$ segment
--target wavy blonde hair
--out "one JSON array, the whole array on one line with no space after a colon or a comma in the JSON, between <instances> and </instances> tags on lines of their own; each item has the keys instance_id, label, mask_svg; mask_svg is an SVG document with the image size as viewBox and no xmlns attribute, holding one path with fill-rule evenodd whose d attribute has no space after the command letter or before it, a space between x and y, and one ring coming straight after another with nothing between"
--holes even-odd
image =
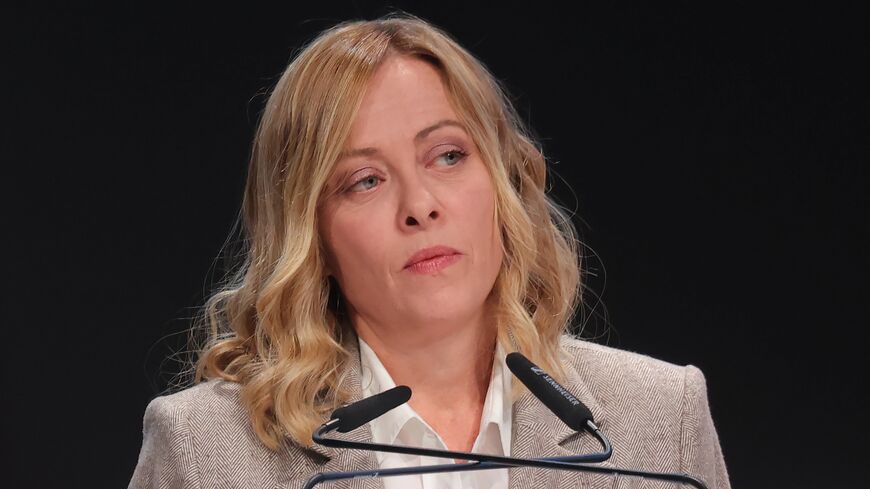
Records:
<instances>
[{"instance_id":1,"label":"wavy blonde hair","mask_svg":"<svg viewBox=\"0 0 870 489\"><path fill-rule=\"evenodd\" d=\"M480 151L496 189L496 217L501 229L505 258L493 289L495 319L499 327L498 340L507 351L520 351L556 377L563 377L559 343L579 302L580 272L577 242L571 220L546 195L547 164L541 150L517 114L506 93L484 65L441 30L410 14L396 13L376 20L344 22L323 32L300 51L281 76L268 99L255 136L242 209L244 244L243 262L225 285L206 302L199 324L209 337L196 364L194 382L217 377L242 384L242 399L249 412L255 432L265 445L276 450L287 436L302 446L311 444L311 433L331 412L350 397L341 376L351 359L342 341L352 337L337 311L328 306L330 287L325 272L325 255L317 231L317 208L327 180L345 142L371 75L389 55L413 56L431 63L440 73L452 103Z\"/></svg>"}]
</instances>

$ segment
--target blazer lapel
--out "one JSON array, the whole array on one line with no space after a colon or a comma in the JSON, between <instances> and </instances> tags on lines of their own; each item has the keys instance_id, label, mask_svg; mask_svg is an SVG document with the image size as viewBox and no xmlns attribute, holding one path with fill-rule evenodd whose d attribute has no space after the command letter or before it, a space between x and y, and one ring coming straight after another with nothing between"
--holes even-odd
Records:
<instances>
[{"instance_id":1,"label":"blazer lapel","mask_svg":"<svg viewBox=\"0 0 870 489\"><path fill-rule=\"evenodd\" d=\"M512 456L522 458L533 458L556 457L598 452L602 449L597 440L587 432L577 433L567 426L532 394L527 389L514 405L513 414ZM588 488L609 488L614 482L614 478L605 474L529 468L510 469L510 489L571 487ZM566 363L566 388L587 406L592 413L596 424L603 430L607 423L601 405L573 366ZM597 465L607 466L609 461Z\"/></svg>"},{"instance_id":2,"label":"blazer lapel","mask_svg":"<svg viewBox=\"0 0 870 489\"><path fill-rule=\"evenodd\" d=\"M359 450L327 447L316 444L306 451L315 465L315 472L324 472L372 470L377 469L377 461L374 452ZM345 380L350 396L348 403L356 402L362 398L361 378L361 367L359 353L359 346L355 335L351 334L344 345L351 355L351 360L347 368ZM359 478L334 483L330 482L329 487L353 489L384 489L383 478ZM361 442L372 442L372 435L370 426L366 424L348 433L339 435L342 439ZM334 432L329 436L335 436Z\"/></svg>"}]
</instances>

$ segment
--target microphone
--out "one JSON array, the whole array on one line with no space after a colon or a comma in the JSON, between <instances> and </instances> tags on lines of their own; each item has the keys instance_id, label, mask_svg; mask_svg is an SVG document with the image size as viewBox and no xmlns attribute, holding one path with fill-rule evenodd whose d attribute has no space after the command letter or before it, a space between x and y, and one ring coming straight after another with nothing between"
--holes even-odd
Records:
<instances>
[{"instance_id":1,"label":"microphone","mask_svg":"<svg viewBox=\"0 0 870 489\"><path fill-rule=\"evenodd\" d=\"M411 396L411 388L401 385L335 410L331 416L331 420L338 420L335 430L342 433L347 433L373 420L391 410L407 402Z\"/></svg>"},{"instance_id":2,"label":"microphone","mask_svg":"<svg viewBox=\"0 0 870 489\"><path fill-rule=\"evenodd\" d=\"M314 442L325 446L367 450L445 458L468 460L480 462L494 462L509 466L529 464L529 460L476 453L431 449L398 445L390 445L329 438L324 435L334 431L347 432L372 420L410 399L411 391L407 386L399 386L338 409L333 413L330 420L319 427L311 436ZM603 446L603 451L597 453L549 459L565 462L600 462L609 459L613 451L609 441L595 426L593 434Z\"/></svg>"},{"instance_id":3,"label":"microphone","mask_svg":"<svg viewBox=\"0 0 870 489\"><path fill-rule=\"evenodd\" d=\"M591 411L579 400L542 370L519 353L511 353L506 359L509 368L529 389L537 397L567 425L575 430L588 429L603 446L603 451L598 453L561 457L526 459L452 451L326 438L326 434L339 428L349 431L370 421L410 399L411 391L407 386L400 386L336 410L329 421L316 430L312 436L314 442L325 446L475 461L467 464L448 464L342 472L323 472L314 474L302 488L309 489L322 482L367 477L383 477L418 474L511 468L519 466L596 473L633 476L677 483L687 483L698 489L708 489L703 481L684 473L660 473L614 467L587 465L578 462L602 462L610 458L612 451L611 444L594 423Z\"/></svg>"},{"instance_id":4,"label":"microphone","mask_svg":"<svg viewBox=\"0 0 870 489\"><path fill-rule=\"evenodd\" d=\"M396 445L385 445L367 442L357 442L324 437L331 431L348 432L382 415L409 400L412 391L406 386L399 386L340 408L333 412L328 422L323 424L312 436L314 442L325 446L376 451L468 460L473 462L465 464L442 464L417 467L379 469L371 471L333 472L314 474L302 488L309 489L322 482L361 477L383 477L403 475L486 470L519 466L535 466L554 469L553 465L535 465L536 462L557 464L555 468L575 467L570 463L585 462L600 462L609 459L612 453L612 448L610 442L591 421L585 428L591 432L603 447L601 452L588 454L537 459L523 459L445 450L426 449Z\"/></svg>"},{"instance_id":5,"label":"microphone","mask_svg":"<svg viewBox=\"0 0 870 489\"><path fill-rule=\"evenodd\" d=\"M576 431L582 431L590 422L594 430L594 422L592 413L584 404L545 372L517 351L507 355L506 364L513 374L547 407L564 423Z\"/></svg>"}]
</instances>

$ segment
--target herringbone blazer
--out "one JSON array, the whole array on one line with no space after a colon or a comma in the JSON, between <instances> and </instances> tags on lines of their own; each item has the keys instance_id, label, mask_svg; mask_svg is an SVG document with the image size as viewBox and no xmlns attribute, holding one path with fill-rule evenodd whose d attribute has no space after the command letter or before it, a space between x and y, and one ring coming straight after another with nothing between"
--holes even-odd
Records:
<instances>
[{"instance_id":1,"label":"herringbone blazer","mask_svg":"<svg viewBox=\"0 0 870 489\"><path fill-rule=\"evenodd\" d=\"M699 368L678 366L638 354L566 337L562 340L567 374L566 387L590 408L599 427L613 442L613 457L602 465L663 472L685 472L705 480L710 489L730 489L724 458L708 405L705 378ZM289 442L278 451L270 451L256 438L240 398L240 385L213 379L175 394L156 398L148 406L144 415L143 444L129 489L269 488L300 488L312 474L322 471L344 471L376 468L375 456L369 452L319 447L306 449ZM598 443L589 433L576 434L527 391L514 403L511 455L518 457L562 456L599 451ZM513 468L509 476L511 489L540 488L676 488L675 484L629 477L539 469ZM360 479L324 484L324 488L383 489L382 479ZM347 378L357 400L361 395L359 362L351 362ZM348 434L350 439L371 440L371 431L366 425Z\"/></svg>"}]
</instances>

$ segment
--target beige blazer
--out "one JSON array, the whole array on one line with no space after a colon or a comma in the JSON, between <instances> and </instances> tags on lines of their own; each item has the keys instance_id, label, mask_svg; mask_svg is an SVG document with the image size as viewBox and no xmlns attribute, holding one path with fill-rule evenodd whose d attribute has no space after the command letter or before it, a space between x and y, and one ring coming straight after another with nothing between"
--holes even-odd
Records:
<instances>
[{"instance_id":1,"label":"beige blazer","mask_svg":"<svg viewBox=\"0 0 870 489\"><path fill-rule=\"evenodd\" d=\"M563 341L568 389L590 408L599 427L613 443L613 457L602 465L654 471L685 472L704 480L710 489L730 489L726 467L708 405L704 376L698 368L677 366L642 355L566 337ZM304 449L288 442L279 452L270 451L257 440L239 398L240 386L230 382L213 380L152 401L145 411L142 447L129 489L267 488L300 488L312 474L321 471L345 471L377 468L374 455L370 452L319 447ZM562 456L599 451L599 445L590 434L573 432L527 391L513 406L512 457ZM600 474L521 468L514 468L509 475L511 489L530 488L677 488L677 484ZM322 483L323 488L383 489L382 479L359 479L350 481ZM360 365L353 361L348 377L355 400L360 398ZM368 424L348 434L350 439L371 440Z\"/></svg>"}]
</instances>

